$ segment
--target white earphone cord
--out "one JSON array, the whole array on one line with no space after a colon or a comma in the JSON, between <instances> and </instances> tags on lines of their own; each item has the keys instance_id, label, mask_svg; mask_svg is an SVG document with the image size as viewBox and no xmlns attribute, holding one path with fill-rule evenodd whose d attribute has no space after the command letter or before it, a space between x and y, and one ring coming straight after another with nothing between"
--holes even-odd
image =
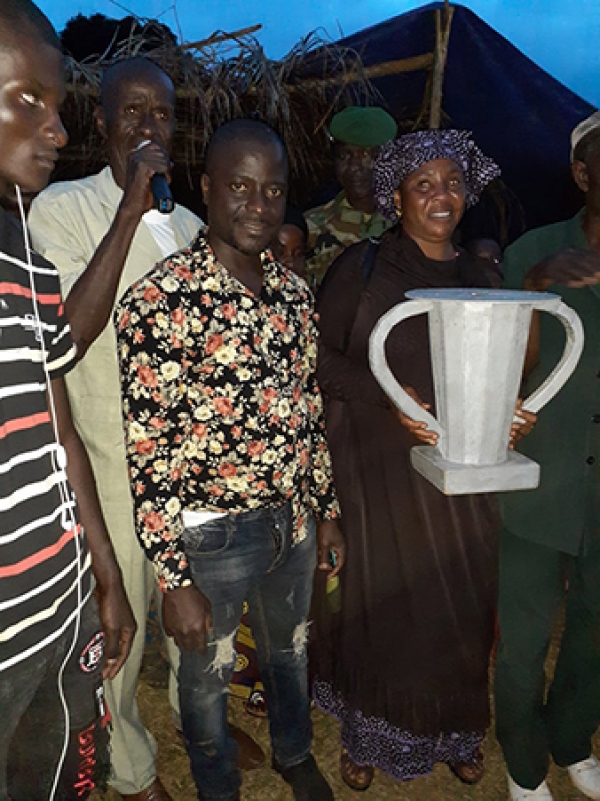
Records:
<instances>
[{"instance_id":1,"label":"white earphone cord","mask_svg":"<svg viewBox=\"0 0 600 801\"><path fill-rule=\"evenodd\" d=\"M70 726L70 715L63 687L63 676L66 666L74 651L79 635L81 619L82 589L82 560L81 548L66 473L67 459L64 447L60 444L55 403L52 391L51 381L47 365L47 357L43 329L39 314L35 284L30 242L20 187L16 184L15 188L22 226L26 257L29 270L29 278L36 329L36 337L40 343L43 367L45 375L51 422L56 446L56 450L51 455L54 471L59 476L58 488L62 506L61 523L65 530L73 529L77 561L77 610L72 641L62 663L57 676L57 687L64 714L65 730L63 744L48 801L54 801L69 744Z\"/></svg>"}]
</instances>

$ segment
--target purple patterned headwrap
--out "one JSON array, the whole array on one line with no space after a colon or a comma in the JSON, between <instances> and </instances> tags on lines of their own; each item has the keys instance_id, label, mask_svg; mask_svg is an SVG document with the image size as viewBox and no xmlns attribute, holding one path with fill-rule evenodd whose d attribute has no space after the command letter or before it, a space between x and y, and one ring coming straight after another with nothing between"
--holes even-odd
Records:
<instances>
[{"instance_id":1,"label":"purple patterned headwrap","mask_svg":"<svg viewBox=\"0 0 600 801\"><path fill-rule=\"evenodd\" d=\"M385 217L391 220L397 219L393 193L410 174L428 162L437 159L450 159L460 166L463 172L466 189L466 207L474 205L478 200L483 189L492 179L500 175L500 168L492 159L485 156L472 139L472 133L468 131L430 129L407 134L382 146L375 161L373 176L375 198L378 209Z\"/></svg>"}]
</instances>

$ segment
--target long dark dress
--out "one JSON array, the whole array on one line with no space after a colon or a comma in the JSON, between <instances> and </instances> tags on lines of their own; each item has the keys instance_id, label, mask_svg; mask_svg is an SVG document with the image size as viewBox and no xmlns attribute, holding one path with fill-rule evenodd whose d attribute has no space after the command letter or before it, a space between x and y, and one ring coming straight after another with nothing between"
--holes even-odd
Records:
<instances>
[{"instance_id":1,"label":"long dark dress","mask_svg":"<svg viewBox=\"0 0 600 801\"><path fill-rule=\"evenodd\" d=\"M414 241L395 228L382 237L371 278L363 290L366 243L352 246L336 261L319 297L321 348L319 381L327 402L327 429L348 549L348 561L341 575L341 611L328 615L326 603L317 602L316 643L313 653L314 691L318 705L342 720L342 741L355 763L376 765L400 780L426 774L437 761L471 761L489 723L487 667L494 636L497 569L497 519L493 499L484 495L445 497L411 467L408 453L417 440L395 418L367 363L368 338L377 320L415 287L491 286L483 264L462 253L448 263L428 260ZM387 346L388 363L398 380L415 388L424 401L434 403L426 315L404 321L391 333Z\"/></svg>"}]
</instances>

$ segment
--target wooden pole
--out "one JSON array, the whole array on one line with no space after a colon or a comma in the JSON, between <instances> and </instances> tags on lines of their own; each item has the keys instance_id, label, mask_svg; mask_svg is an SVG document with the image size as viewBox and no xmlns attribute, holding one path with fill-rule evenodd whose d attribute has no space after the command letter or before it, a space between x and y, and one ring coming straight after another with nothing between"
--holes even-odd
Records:
<instances>
[{"instance_id":1,"label":"wooden pole","mask_svg":"<svg viewBox=\"0 0 600 801\"><path fill-rule=\"evenodd\" d=\"M426 53L421 55L404 59L384 62L366 67L360 72L354 71L331 78L319 79L310 79L297 82L304 88L312 86L322 86L345 85L360 80L377 78L397 74L430 69L434 62L434 53ZM290 89L294 89L293 84Z\"/></svg>"},{"instance_id":2,"label":"wooden pole","mask_svg":"<svg viewBox=\"0 0 600 801\"><path fill-rule=\"evenodd\" d=\"M262 24L257 24L250 27L245 28L229 33L219 31L214 33L206 39L190 43L181 44L181 50L201 49L228 40L241 38L248 35L253 34L262 28Z\"/></svg>"},{"instance_id":3,"label":"wooden pole","mask_svg":"<svg viewBox=\"0 0 600 801\"><path fill-rule=\"evenodd\" d=\"M455 9L449 5L449 0L445 0L444 8L435 12L436 37L434 57L429 122L429 128L439 128L441 119L444 74L447 58L452 19Z\"/></svg>"}]
</instances>

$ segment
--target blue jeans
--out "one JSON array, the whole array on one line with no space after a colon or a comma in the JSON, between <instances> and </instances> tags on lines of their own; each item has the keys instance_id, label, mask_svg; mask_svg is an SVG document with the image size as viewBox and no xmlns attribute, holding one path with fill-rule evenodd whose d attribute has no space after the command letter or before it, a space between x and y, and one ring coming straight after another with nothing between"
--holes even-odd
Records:
<instances>
[{"instance_id":1,"label":"blue jeans","mask_svg":"<svg viewBox=\"0 0 600 801\"><path fill-rule=\"evenodd\" d=\"M312 734L307 682L307 623L316 559L315 528L306 539L292 548L292 521L290 504L224 517L185 531L183 537L194 580L212 604L212 629L205 654L181 650L179 685L182 725L195 782L201 801L237 801L241 784L235 743L228 733L227 716L227 690L235 665L235 640L244 600L248 601L250 622L257 649L258 660L268 704L273 761L282 768L291 767L305 760L310 755Z\"/></svg>"}]
</instances>

